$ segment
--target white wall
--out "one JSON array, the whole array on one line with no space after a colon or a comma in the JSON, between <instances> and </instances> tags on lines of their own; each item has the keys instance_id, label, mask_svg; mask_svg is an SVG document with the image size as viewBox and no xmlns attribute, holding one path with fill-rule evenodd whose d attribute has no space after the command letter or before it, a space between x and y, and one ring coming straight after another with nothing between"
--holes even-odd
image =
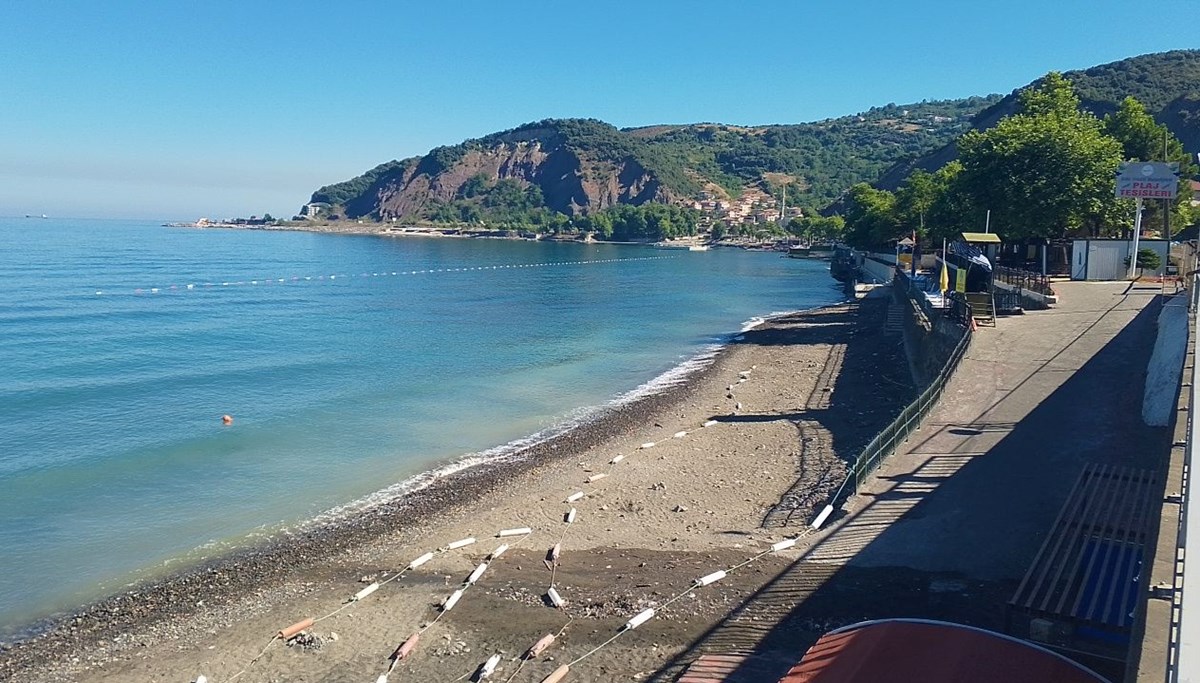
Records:
<instances>
[{"instance_id":1,"label":"white wall","mask_svg":"<svg viewBox=\"0 0 1200 683\"><path fill-rule=\"evenodd\" d=\"M1128 269L1124 262L1131 249L1131 242L1127 240L1083 239L1073 241L1072 265L1071 269L1072 279L1101 280L1122 280L1128 278ZM1155 250L1160 256L1162 264L1158 270L1143 270L1143 276L1151 277L1163 274L1167 263L1167 241L1160 239L1140 239L1138 249L1148 248ZM1082 266L1080 259L1082 254L1083 258Z\"/></svg>"}]
</instances>

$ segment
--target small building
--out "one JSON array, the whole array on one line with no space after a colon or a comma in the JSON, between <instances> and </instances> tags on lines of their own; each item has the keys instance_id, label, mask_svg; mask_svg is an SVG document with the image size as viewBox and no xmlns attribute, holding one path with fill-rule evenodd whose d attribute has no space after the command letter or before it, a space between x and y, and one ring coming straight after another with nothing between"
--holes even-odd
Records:
<instances>
[{"instance_id":1,"label":"small building","mask_svg":"<svg viewBox=\"0 0 1200 683\"><path fill-rule=\"evenodd\" d=\"M1130 268L1126 260L1130 255L1132 246L1131 240L1115 239L1090 238L1074 240L1072 247L1071 280L1121 280L1128 279ZM1161 266L1153 271L1143 271L1142 276L1162 276L1168 263L1168 241L1161 239L1140 238L1138 249L1151 249L1160 255Z\"/></svg>"}]
</instances>

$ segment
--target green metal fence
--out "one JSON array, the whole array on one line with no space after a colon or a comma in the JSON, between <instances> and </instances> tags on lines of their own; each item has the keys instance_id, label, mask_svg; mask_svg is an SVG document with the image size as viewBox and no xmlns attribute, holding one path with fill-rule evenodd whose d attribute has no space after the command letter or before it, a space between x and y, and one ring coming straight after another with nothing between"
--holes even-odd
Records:
<instances>
[{"instance_id":1,"label":"green metal fence","mask_svg":"<svg viewBox=\"0 0 1200 683\"><path fill-rule=\"evenodd\" d=\"M894 454L900 444L907 440L912 433L916 431L938 400L966 351L972 337L972 326L960 323L961 335L942 369L931 383L887 426L865 447L855 460L851 468L850 477L854 484L853 494L857 492L862 483L872 474L882 461Z\"/></svg>"}]
</instances>

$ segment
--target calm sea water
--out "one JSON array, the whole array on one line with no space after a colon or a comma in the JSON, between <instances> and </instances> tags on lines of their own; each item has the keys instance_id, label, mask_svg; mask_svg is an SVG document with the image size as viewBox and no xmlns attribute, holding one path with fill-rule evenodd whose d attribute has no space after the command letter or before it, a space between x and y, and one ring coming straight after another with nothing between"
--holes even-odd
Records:
<instances>
[{"instance_id":1,"label":"calm sea water","mask_svg":"<svg viewBox=\"0 0 1200 683\"><path fill-rule=\"evenodd\" d=\"M643 386L734 334L753 316L828 304L841 298L823 264L729 249L698 253L623 246L422 238L397 239L293 233L168 228L144 222L0 218L0 637L11 637L30 622L124 588L127 583L236 546L239 542L402 487L409 477L470 455L493 457L507 444L560 426ZM232 427L221 426L223 413L236 418Z\"/></svg>"}]
</instances>

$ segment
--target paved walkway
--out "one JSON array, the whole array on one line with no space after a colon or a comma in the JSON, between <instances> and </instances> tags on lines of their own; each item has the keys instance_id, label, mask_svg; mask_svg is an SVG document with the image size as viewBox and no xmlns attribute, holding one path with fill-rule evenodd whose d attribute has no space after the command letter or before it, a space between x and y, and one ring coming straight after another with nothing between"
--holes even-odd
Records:
<instances>
[{"instance_id":1,"label":"paved walkway","mask_svg":"<svg viewBox=\"0 0 1200 683\"><path fill-rule=\"evenodd\" d=\"M1153 321L1158 305L1131 324L1158 292L1158 288L1127 289L1127 283L1057 283L1061 303L1054 309L1001 320L996 328L981 328L934 412L909 443L886 463L847 508L849 515L810 555L809 560L861 566L899 566L928 571L951 571L982 579L1021 579L1085 463L1091 462L1156 468L1164 451L1148 447L1165 436L1142 423L1143 379L1155 336Z\"/></svg>"},{"instance_id":2,"label":"paved walkway","mask_svg":"<svg viewBox=\"0 0 1200 683\"><path fill-rule=\"evenodd\" d=\"M1117 464L1150 469L1162 466L1172 438L1166 429L1142 424L1143 378L1154 342L1157 288L1129 288L1126 283L1056 283L1061 300L1055 309L1001 319L995 328L981 328L935 410L905 447L880 467L872 481L846 505L846 513L821 536L804 556L695 644L691 651L655 676L654 681L674 680L677 671L702 653L744 651L770 661L786 653L795 659L827 629L865 619L902 616L944 619L1002 630L1004 605L1029 566L1085 463Z\"/></svg>"}]
</instances>

